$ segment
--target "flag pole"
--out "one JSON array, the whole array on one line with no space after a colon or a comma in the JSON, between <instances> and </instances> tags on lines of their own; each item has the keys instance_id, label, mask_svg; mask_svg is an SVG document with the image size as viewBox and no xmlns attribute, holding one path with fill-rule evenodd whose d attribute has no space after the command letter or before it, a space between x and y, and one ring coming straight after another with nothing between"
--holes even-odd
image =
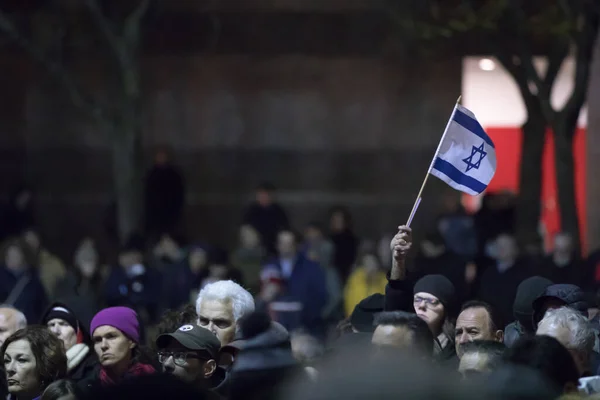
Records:
<instances>
[{"instance_id":1,"label":"flag pole","mask_svg":"<svg viewBox=\"0 0 600 400\"><path fill-rule=\"evenodd\" d=\"M441 138L438 144L438 146L430 164L430 165L414 203L406 225L409 227L420 204L422 197L423 192L429 177L430 173L445 137L456 112L457 106L460 102L462 96L459 95L452 113L449 119L445 129Z\"/></svg>"}]
</instances>

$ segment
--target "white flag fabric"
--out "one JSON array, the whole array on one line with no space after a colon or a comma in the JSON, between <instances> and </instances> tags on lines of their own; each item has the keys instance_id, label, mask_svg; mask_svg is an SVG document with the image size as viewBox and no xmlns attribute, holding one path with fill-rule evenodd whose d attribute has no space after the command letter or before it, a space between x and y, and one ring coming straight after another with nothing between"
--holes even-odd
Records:
<instances>
[{"instance_id":1,"label":"white flag fabric","mask_svg":"<svg viewBox=\"0 0 600 400\"><path fill-rule=\"evenodd\" d=\"M495 174L496 166L496 156L494 144L477 120L474 114L463 106L457 104L454 110L430 169L429 173L437 177L455 189L471 195L476 195L481 193L485 190Z\"/></svg>"}]
</instances>

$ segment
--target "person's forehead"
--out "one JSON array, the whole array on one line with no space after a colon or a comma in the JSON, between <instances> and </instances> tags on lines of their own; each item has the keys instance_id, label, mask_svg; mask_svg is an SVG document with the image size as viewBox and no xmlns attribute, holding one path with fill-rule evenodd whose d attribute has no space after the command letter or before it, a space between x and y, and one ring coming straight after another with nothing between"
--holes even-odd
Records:
<instances>
[{"instance_id":1,"label":"person's forehead","mask_svg":"<svg viewBox=\"0 0 600 400\"><path fill-rule=\"evenodd\" d=\"M28 341L24 339L20 339L10 343L7 347L6 350L7 353L30 353L31 351L31 347Z\"/></svg>"},{"instance_id":2,"label":"person's forehead","mask_svg":"<svg viewBox=\"0 0 600 400\"><path fill-rule=\"evenodd\" d=\"M202 300L201 306L199 312L199 316L210 318L223 318L228 319L233 318L233 306L231 301L211 300Z\"/></svg>"},{"instance_id":3,"label":"person's forehead","mask_svg":"<svg viewBox=\"0 0 600 400\"><path fill-rule=\"evenodd\" d=\"M424 292L419 292L414 295L416 297L420 297L426 299L434 300L439 301L439 299L435 296L431 294Z\"/></svg>"},{"instance_id":4,"label":"person's forehead","mask_svg":"<svg viewBox=\"0 0 600 400\"><path fill-rule=\"evenodd\" d=\"M111 326L105 325L99 327L94 331L93 336L96 337L101 337L109 334L122 335L122 334L118 329Z\"/></svg>"},{"instance_id":5,"label":"person's forehead","mask_svg":"<svg viewBox=\"0 0 600 400\"><path fill-rule=\"evenodd\" d=\"M485 325L487 322L489 317L487 312L484 308L480 307L466 309L462 312L461 312L457 320L456 327L481 326Z\"/></svg>"}]
</instances>

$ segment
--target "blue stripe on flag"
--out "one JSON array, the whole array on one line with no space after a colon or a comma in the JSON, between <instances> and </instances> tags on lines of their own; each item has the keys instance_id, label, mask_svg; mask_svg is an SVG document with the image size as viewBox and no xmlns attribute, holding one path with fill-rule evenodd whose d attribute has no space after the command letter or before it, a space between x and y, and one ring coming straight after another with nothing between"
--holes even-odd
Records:
<instances>
[{"instance_id":1,"label":"blue stripe on flag","mask_svg":"<svg viewBox=\"0 0 600 400\"><path fill-rule=\"evenodd\" d=\"M453 181L459 184L469 188L474 191L478 193L482 193L487 187L487 185L465 174L460 171L450 163L438 157L437 157L433 166L433 169L435 169L449 177Z\"/></svg>"},{"instance_id":2,"label":"blue stripe on flag","mask_svg":"<svg viewBox=\"0 0 600 400\"><path fill-rule=\"evenodd\" d=\"M491 139L484 130L481 126L478 121L469 116L458 109L456 110L453 120L463 127L479 137L484 140L487 144L493 148L495 147Z\"/></svg>"}]
</instances>

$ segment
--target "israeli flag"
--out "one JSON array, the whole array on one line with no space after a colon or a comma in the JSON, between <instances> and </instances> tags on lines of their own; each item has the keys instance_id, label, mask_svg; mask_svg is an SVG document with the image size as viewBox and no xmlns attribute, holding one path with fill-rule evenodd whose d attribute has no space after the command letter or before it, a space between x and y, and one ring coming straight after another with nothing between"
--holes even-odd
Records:
<instances>
[{"instance_id":1,"label":"israeli flag","mask_svg":"<svg viewBox=\"0 0 600 400\"><path fill-rule=\"evenodd\" d=\"M477 195L484 192L496 172L496 156L494 144L477 120L474 114L463 106L457 104L449 121L429 170L430 174L437 177L455 189L471 195Z\"/></svg>"}]
</instances>

